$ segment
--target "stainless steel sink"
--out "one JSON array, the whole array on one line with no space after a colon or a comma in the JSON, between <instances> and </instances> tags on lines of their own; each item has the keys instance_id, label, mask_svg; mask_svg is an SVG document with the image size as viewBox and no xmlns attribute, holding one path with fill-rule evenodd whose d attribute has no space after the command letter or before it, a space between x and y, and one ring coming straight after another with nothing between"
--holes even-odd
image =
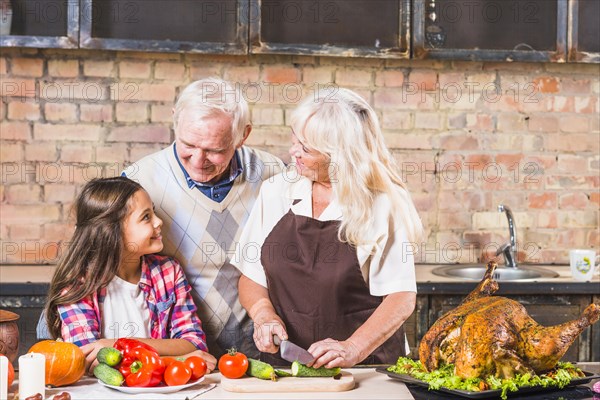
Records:
<instances>
[{"instance_id":1,"label":"stainless steel sink","mask_svg":"<svg viewBox=\"0 0 600 400\"><path fill-rule=\"evenodd\" d=\"M532 280L546 278L557 278L559 274L549 269L540 268L532 266L525 266L521 265L517 269L502 267L498 267L494 273L494 278L498 281L511 281ZM457 278L476 281L480 281L483 277L486 271L486 266L478 264L470 265L459 264L455 265L443 266L432 269L434 275L453 278Z\"/></svg>"}]
</instances>

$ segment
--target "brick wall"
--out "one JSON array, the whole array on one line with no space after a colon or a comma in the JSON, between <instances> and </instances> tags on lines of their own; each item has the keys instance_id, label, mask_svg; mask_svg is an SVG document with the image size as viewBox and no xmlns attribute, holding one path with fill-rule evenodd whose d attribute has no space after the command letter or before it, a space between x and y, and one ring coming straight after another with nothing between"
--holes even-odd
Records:
<instances>
[{"instance_id":1,"label":"brick wall","mask_svg":"<svg viewBox=\"0 0 600 400\"><path fill-rule=\"evenodd\" d=\"M251 105L254 128L248 144L273 152L287 160L289 113L301 98L311 94L315 87L329 83L352 88L369 100L380 116L388 145L394 151L426 227L427 239L420 246L420 262L480 262L508 239L507 219L495 209L500 202L511 206L515 214L521 260L540 263L566 263L568 248L600 248L599 217L600 195L600 138L599 119L600 65L415 61L295 56L214 56L97 51L14 49L3 49L0 59L1 88L0 119L1 203L0 237L2 244L0 263L53 263L74 229L68 211L81 185L92 177L117 175L127 165L173 141L170 123L172 102L184 85L205 76L219 76L242 84Z\"/></svg>"}]
</instances>

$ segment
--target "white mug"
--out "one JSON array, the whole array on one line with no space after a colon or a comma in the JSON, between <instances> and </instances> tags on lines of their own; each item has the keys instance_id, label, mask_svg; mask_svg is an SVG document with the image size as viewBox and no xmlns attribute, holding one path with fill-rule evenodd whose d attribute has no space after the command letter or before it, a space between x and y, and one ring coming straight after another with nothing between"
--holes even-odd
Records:
<instances>
[{"instance_id":1,"label":"white mug","mask_svg":"<svg viewBox=\"0 0 600 400\"><path fill-rule=\"evenodd\" d=\"M595 250L578 249L569 251L571 272L574 279L580 281L591 281L594 274L597 272L595 267L597 260Z\"/></svg>"}]
</instances>

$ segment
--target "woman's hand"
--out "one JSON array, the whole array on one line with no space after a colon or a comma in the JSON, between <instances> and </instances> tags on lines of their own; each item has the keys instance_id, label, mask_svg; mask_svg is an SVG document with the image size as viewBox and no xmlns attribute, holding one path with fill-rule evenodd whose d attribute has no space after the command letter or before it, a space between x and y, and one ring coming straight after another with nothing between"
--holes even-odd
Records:
<instances>
[{"instance_id":1,"label":"woman's hand","mask_svg":"<svg viewBox=\"0 0 600 400\"><path fill-rule=\"evenodd\" d=\"M273 336L277 335L282 341L288 338L284 323L277 314L269 298L268 290L245 276L241 274L238 287L240 302L254 322L254 329L253 338L258 350L262 352L275 353L278 351L278 347L273 342Z\"/></svg>"},{"instance_id":2,"label":"woman's hand","mask_svg":"<svg viewBox=\"0 0 600 400\"><path fill-rule=\"evenodd\" d=\"M104 347L111 347L115 344L115 339L101 339L94 342L81 346L80 348L83 352L86 359L85 364L86 370L88 375L93 375L93 371L98 362L96 359L97 353Z\"/></svg>"},{"instance_id":3,"label":"woman's hand","mask_svg":"<svg viewBox=\"0 0 600 400\"><path fill-rule=\"evenodd\" d=\"M321 341L313 343L308 350L316 359L308 365L317 368L324 366L327 368L339 367L346 368L352 367L362 360L358 348L350 340L340 341L328 338Z\"/></svg>"},{"instance_id":4,"label":"woman's hand","mask_svg":"<svg viewBox=\"0 0 600 400\"><path fill-rule=\"evenodd\" d=\"M278 336L281 340L285 340L288 338L285 326L277 314L267 311L256 313L254 320L254 329L253 338L258 349L260 352L274 353L278 352L279 348L273 341L273 336Z\"/></svg>"},{"instance_id":5,"label":"woman's hand","mask_svg":"<svg viewBox=\"0 0 600 400\"><path fill-rule=\"evenodd\" d=\"M202 358L206 362L207 368L207 374L211 372L215 369L217 362L216 358L210 354L206 352L199 350L198 350L185 354L179 357L187 358L193 356L197 356Z\"/></svg>"},{"instance_id":6,"label":"woman's hand","mask_svg":"<svg viewBox=\"0 0 600 400\"><path fill-rule=\"evenodd\" d=\"M329 338L313 343L308 350L315 358L311 366L317 368L323 366L328 368L339 367L352 367L366 358L389 338L392 334L398 330L414 310L416 299L416 292L396 292L386 296L370 317L345 341L339 341Z\"/></svg>"}]
</instances>

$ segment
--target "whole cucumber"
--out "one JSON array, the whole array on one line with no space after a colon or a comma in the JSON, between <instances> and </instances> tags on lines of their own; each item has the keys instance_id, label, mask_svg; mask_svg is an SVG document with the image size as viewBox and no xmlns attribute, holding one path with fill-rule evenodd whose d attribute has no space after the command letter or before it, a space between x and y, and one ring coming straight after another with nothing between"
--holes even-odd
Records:
<instances>
[{"instance_id":1,"label":"whole cucumber","mask_svg":"<svg viewBox=\"0 0 600 400\"><path fill-rule=\"evenodd\" d=\"M292 374L295 377L335 377L341 373L340 367L330 368L321 367L317 369L304 365L297 361L293 361L291 368Z\"/></svg>"},{"instance_id":2,"label":"whole cucumber","mask_svg":"<svg viewBox=\"0 0 600 400\"><path fill-rule=\"evenodd\" d=\"M103 363L99 363L94 369L93 373L95 377L99 379L104 383L108 385L115 386L121 386L124 381L124 378L120 371L111 367Z\"/></svg>"},{"instance_id":3,"label":"whole cucumber","mask_svg":"<svg viewBox=\"0 0 600 400\"><path fill-rule=\"evenodd\" d=\"M120 351L112 347L103 347L97 354L97 359L100 363L104 363L109 366L113 367L119 364L122 359L122 355Z\"/></svg>"},{"instance_id":4,"label":"whole cucumber","mask_svg":"<svg viewBox=\"0 0 600 400\"><path fill-rule=\"evenodd\" d=\"M253 377L259 378L259 379L276 381L277 377L276 373L273 367L269 364L252 358L248 358L249 366L247 372L247 374Z\"/></svg>"}]
</instances>

